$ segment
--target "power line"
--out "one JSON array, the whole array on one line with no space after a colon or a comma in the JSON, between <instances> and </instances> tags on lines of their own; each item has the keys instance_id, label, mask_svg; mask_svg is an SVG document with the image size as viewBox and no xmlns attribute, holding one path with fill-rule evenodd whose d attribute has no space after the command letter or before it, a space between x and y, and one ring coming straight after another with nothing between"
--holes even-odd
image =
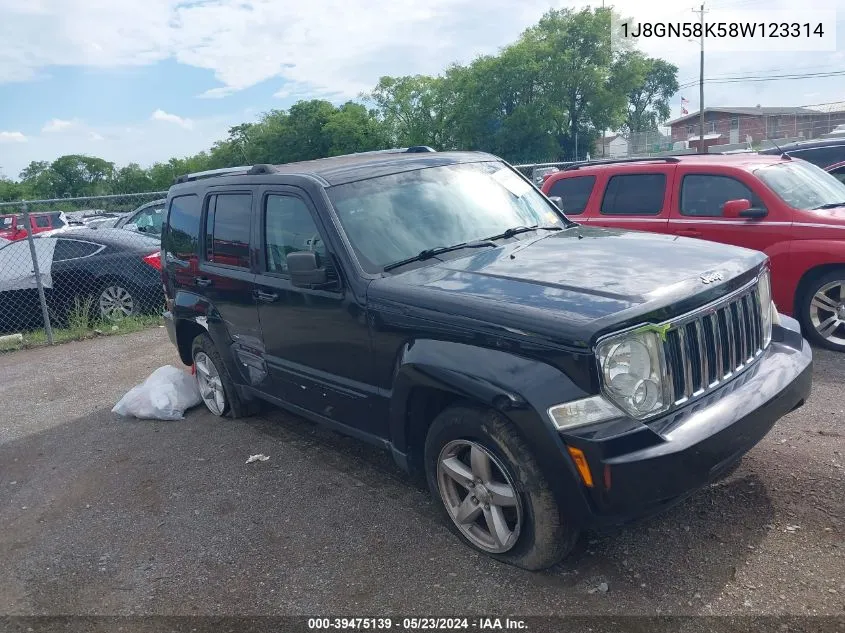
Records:
<instances>
[{"instance_id":1,"label":"power line","mask_svg":"<svg viewBox=\"0 0 845 633\"><path fill-rule=\"evenodd\" d=\"M713 78L704 79L704 83L713 84L724 84L750 82L758 82L809 79L816 79L841 76L845 75L845 71L840 70L821 73L789 74L763 76L753 76L755 75L733 77ZM692 87L701 80L687 82L683 84L679 84L679 89Z\"/></svg>"},{"instance_id":2,"label":"power line","mask_svg":"<svg viewBox=\"0 0 845 633\"><path fill-rule=\"evenodd\" d=\"M826 64L816 64L807 66L793 67L769 68L760 69L750 73L740 73L742 74L729 73L717 75L713 75L710 79L729 79L750 77L767 76L766 73L788 72L790 74L797 74L797 71L801 71L811 69L821 69L834 67L839 68L842 64L831 63ZM686 78L679 83L684 84L693 84L697 82L698 78Z\"/></svg>"}]
</instances>

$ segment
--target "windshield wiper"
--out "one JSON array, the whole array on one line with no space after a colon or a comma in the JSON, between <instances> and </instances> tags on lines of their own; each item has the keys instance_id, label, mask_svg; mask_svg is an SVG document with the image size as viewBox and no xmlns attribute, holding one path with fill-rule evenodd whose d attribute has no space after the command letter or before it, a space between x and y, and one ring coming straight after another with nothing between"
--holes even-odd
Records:
<instances>
[{"instance_id":1,"label":"windshield wiper","mask_svg":"<svg viewBox=\"0 0 845 633\"><path fill-rule=\"evenodd\" d=\"M842 206L845 206L845 201L841 201L839 202L829 203L818 206L813 208L812 210L823 210L830 209Z\"/></svg>"},{"instance_id":2,"label":"windshield wiper","mask_svg":"<svg viewBox=\"0 0 845 633\"><path fill-rule=\"evenodd\" d=\"M491 240L508 239L513 237L518 234L530 231L538 230L557 231L562 230L563 227L553 226L544 226L535 225L531 226L518 226L510 228L499 234L484 239Z\"/></svg>"},{"instance_id":3,"label":"windshield wiper","mask_svg":"<svg viewBox=\"0 0 845 633\"><path fill-rule=\"evenodd\" d=\"M488 239L482 240L472 241L453 245L426 249L416 255L406 259L391 263L382 268L385 272L413 262L426 260L441 254L466 248L496 247L497 245Z\"/></svg>"}]
</instances>

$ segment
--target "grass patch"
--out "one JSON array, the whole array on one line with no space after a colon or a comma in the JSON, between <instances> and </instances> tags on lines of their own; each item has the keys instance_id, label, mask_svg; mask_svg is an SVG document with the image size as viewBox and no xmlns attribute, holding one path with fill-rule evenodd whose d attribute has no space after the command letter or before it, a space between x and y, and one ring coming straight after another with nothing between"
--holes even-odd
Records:
<instances>
[{"instance_id":1,"label":"grass patch","mask_svg":"<svg viewBox=\"0 0 845 633\"><path fill-rule=\"evenodd\" d=\"M77 300L76 304L69 314L66 327L53 328L53 339L55 344L113 335L133 333L149 328L163 325L163 318L157 314L132 316L113 321L103 320L93 320L92 315L92 303ZM6 342L0 340L0 351L9 351L44 346L48 344L46 331L42 329L22 333L22 340L16 340L11 336Z\"/></svg>"}]
</instances>

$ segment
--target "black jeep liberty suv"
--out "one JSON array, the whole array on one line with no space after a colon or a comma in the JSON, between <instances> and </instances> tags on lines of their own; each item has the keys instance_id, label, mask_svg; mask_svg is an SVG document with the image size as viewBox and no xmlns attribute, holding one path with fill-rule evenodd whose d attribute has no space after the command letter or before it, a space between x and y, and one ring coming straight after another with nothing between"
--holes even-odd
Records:
<instances>
[{"instance_id":1,"label":"black jeep liberty suv","mask_svg":"<svg viewBox=\"0 0 845 633\"><path fill-rule=\"evenodd\" d=\"M343 156L280 166L259 165L180 176L169 191L161 252L168 332L185 365L194 365L203 400L214 415L240 417L264 400L387 449L402 468L424 476L455 532L472 547L528 570L549 567L569 553L580 529L619 523L665 508L729 471L782 416L803 404L811 390L812 354L795 321L778 313L771 300L767 257L760 252L676 236L594 228L572 222L524 177L493 155L412 148Z\"/></svg>"}]
</instances>

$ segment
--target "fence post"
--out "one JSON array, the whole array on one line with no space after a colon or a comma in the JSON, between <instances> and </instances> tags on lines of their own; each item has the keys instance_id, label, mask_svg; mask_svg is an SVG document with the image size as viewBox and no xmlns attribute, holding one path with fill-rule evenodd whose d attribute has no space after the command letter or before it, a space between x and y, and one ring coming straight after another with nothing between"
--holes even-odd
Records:
<instances>
[{"instance_id":1,"label":"fence post","mask_svg":"<svg viewBox=\"0 0 845 633\"><path fill-rule=\"evenodd\" d=\"M53 336L45 294L40 274L40 270L33 238L28 205L24 201L22 209L32 261L39 298L47 339L50 345L54 344Z\"/></svg>"}]
</instances>

